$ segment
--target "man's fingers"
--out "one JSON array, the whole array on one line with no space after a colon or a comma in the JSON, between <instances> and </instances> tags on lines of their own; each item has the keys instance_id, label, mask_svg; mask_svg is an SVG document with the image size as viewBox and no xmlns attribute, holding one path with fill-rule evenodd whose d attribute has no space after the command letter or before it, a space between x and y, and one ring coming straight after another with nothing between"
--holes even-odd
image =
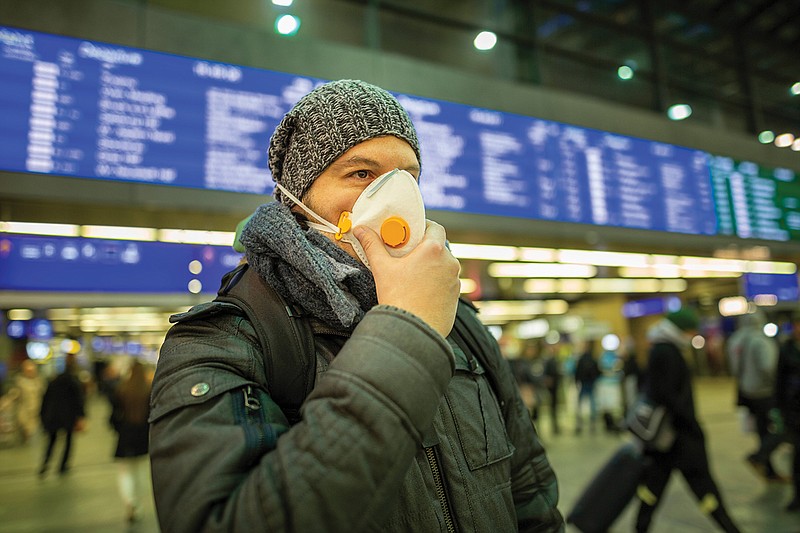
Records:
<instances>
[{"instance_id":1,"label":"man's fingers","mask_svg":"<svg viewBox=\"0 0 800 533\"><path fill-rule=\"evenodd\" d=\"M373 261L373 258L377 258L383 255L389 255L385 248L379 235L373 230L366 226L358 226L353 229L353 234L358 240L364 250L368 260L372 265Z\"/></svg>"}]
</instances>

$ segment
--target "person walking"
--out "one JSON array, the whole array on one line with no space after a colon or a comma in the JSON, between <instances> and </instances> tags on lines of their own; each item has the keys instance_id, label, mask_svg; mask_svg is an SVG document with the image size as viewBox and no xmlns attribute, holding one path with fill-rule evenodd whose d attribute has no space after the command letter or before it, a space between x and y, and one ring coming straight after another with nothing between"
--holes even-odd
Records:
<instances>
[{"instance_id":1,"label":"person walking","mask_svg":"<svg viewBox=\"0 0 800 533\"><path fill-rule=\"evenodd\" d=\"M691 338L698 332L699 320L691 309L680 309L665 316L648 331L648 339L651 344L642 392L654 404L664 406L669 414L677 436L670 450L663 452L648 449L645 453L651 457L636 494L641 501L636 522L636 533L643 533L649 530L655 512L674 469L679 470L697 499L702 512L711 516L726 533L738 533L738 529L727 512L719 490L711 474L705 444L705 437L696 416L689 368L681 351L689 347Z\"/></svg>"},{"instance_id":2,"label":"person walking","mask_svg":"<svg viewBox=\"0 0 800 533\"><path fill-rule=\"evenodd\" d=\"M39 428L42 398L44 389L44 383L38 373L36 362L26 358L20 365L21 372L16 376L15 387L19 392L17 411L17 417L20 429L22 433L23 442L28 442Z\"/></svg>"},{"instance_id":3,"label":"person walking","mask_svg":"<svg viewBox=\"0 0 800 533\"><path fill-rule=\"evenodd\" d=\"M41 419L43 427L49 438L42 464L38 471L41 478L46 475L49 462L57 440L58 434L62 432L65 434L65 443L59 470L60 474L66 473L69 469L69 463L72 446L73 431L82 431L85 426L85 415L84 406L85 400L83 386L76 375L77 369L76 356L68 353L65 358L65 370L49 383L42 400L41 411Z\"/></svg>"},{"instance_id":4,"label":"person walking","mask_svg":"<svg viewBox=\"0 0 800 533\"><path fill-rule=\"evenodd\" d=\"M764 333L763 328L766 321L762 311L758 310L741 317L741 326L729 339L727 349L731 372L737 379L737 403L747 408L754 419L759 442L758 449L764 449L767 440L771 438L770 425L771 427L770 412L774 406L775 396L776 372L778 364L778 345ZM757 451L748 455L746 459L758 472L769 480L780 480L781 476L777 474L769 458L760 458Z\"/></svg>"},{"instance_id":5,"label":"person walking","mask_svg":"<svg viewBox=\"0 0 800 533\"><path fill-rule=\"evenodd\" d=\"M112 413L111 422L118 435L117 443L114 455L118 466L118 487L126 509L126 517L129 523L136 521L143 491L149 486L148 473L148 420L151 383L147 376L145 366L137 360L133 360L128 377L119 384L112 396Z\"/></svg>"}]
</instances>

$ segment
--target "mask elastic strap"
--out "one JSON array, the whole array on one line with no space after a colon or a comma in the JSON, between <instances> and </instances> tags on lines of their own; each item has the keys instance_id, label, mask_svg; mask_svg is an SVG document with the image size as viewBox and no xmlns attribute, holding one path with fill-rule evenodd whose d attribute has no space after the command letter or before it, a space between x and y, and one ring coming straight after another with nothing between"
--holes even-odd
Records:
<instances>
[{"instance_id":1,"label":"mask elastic strap","mask_svg":"<svg viewBox=\"0 0 800 533\"><path fill-rule=\"evenodd\" d=\"M291 200L308 214L316 220L323 226L327 228L330 232L339 235L343 232L336 226L318 215L313 211L307 207L295 196L280 184L276 183L277 188Z\"/></svg>"}]
</instances>

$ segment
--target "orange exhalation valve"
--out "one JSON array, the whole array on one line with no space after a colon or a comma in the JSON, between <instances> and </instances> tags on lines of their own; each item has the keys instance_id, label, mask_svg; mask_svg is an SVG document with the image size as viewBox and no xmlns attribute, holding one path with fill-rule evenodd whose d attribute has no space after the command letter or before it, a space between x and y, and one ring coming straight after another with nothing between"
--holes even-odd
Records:
<instances>
[{"instance_id":1,"label":"orange exhalation valve","mask_svg":"<svg viewBox=\"0 0 800 533\"><path fill-rule=\"evenodd\" d=\"M407 243L410 237L410 228L407 222L403 218L393 216L385 220L381 226L380 233L385 244L393 248L401 247Z\"/></svg>"},{"instance_id":2,"label":"orange exhalation valve","mask_svg":"<svg viewBox=\"0 0 800 533\"><path fill-rule=\"evenodd\" d=\"M352 222L349 217L351 213L347 211L343 211L340 215L337 226L340 231L334 235L336 240L341 240L345 233L349 232L352 227Z\"/></svg>"}]
</instances>

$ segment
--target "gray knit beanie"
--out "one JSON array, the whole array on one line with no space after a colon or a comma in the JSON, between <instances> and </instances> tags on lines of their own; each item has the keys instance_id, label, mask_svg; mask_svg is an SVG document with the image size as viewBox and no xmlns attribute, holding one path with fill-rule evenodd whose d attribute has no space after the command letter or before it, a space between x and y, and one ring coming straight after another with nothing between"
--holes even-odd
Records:
<instances>
[{"instance_id":1,"label":"gray knit beanie","mask_svg":"<svg viewBox=\"0 0 800 533\"><path fill-rule=\"evenodd\" d=\"M359 80L337 80L318 87L298 101L277 126L271 138L268 154L270 171L275 182L279 183L300 199L318 176L332 163L345 152L359 143L380 136L393 135L408 142L420 160L419 145L415 129L406 111L390 93L383 89ZM276 188L273 196L290 207L292 202Z\"/></svg>"}]
</instances>

